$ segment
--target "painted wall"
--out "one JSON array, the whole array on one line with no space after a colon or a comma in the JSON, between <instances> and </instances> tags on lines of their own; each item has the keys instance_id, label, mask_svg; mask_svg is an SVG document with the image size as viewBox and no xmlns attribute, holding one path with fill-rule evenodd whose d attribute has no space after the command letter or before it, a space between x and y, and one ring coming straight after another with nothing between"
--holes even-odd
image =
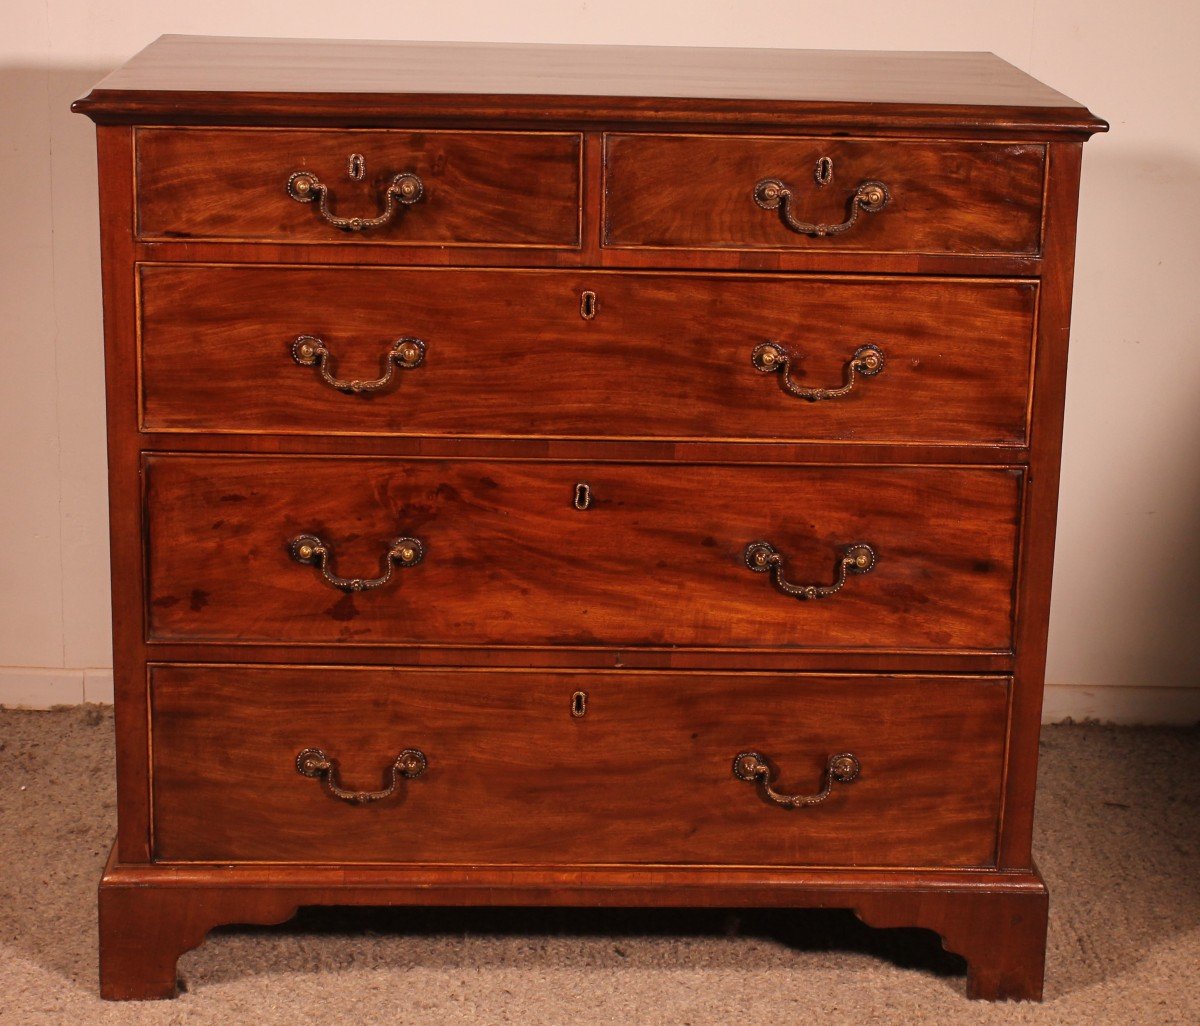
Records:
<instances>
[{"instance_id":1,"label":"painted wall","mask_svg":"<svg viewBox=\"0 0 1200 1026\"><path fill-rule=\"evenodd\" d=\"M161 33L890 49L991 50L1089 106L1113 125L1085 150L1073 355L1069 384L1060 532L1051 629L1047 715L1186 722L1200 719L1200 369L1200 71L1200 6L1185 0L1010 0L1002 4L964 0L860 1L854 5L774 0L569 0L498 3L411 0L400 6L368 0L332 7L317 0L212 0L202 5L166 0L8 0L0 49L0 155L4 232L0 247L0 593L0 702L40 705L111 696L100 306L93 127L67 107L98 79Z\"/></svg>"}]
</instances>

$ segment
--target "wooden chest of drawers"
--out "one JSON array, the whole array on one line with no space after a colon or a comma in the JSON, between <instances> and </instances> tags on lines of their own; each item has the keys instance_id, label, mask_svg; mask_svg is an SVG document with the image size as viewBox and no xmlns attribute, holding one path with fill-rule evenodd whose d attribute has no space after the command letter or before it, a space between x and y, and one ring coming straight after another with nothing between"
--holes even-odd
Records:
<instances>
[{"instance_id":1,"label":"wooden chest of drawers","mask_svg":"<svg viewBox=\"0 0 1200 1026\"><path fill-rule=\"evenodd\" d=\"M280 923L305 904L507 904L844 907L874 926L927 926L968 961L972 996L1040 998L1048 896L1031 858L1031 828L1054 528L1080 148L1105 123L992 56L298 42L164 37L75 105L98 123L107 357L119 797L118 839L100 888L101 992L112 999L172 996L177 958L219 923Z\"/></svg>"}]
</instances>

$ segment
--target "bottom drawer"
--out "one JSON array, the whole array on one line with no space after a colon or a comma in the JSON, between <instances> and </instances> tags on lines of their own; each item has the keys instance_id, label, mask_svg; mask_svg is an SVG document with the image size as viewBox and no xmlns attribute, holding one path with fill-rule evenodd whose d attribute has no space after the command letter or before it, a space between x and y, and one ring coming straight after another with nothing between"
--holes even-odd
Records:
<instances>
[{"instance_id":1,"label":"bottom drawer","mask_svg":"<svg viewBox=\"0 0 1200 1026\"><path fill-rule=\"evenodd\" d=\"M993 865L995 859L1009 678L670 672L595 672L302 667L158 666L151 669L154 853L159 860L478 864L653 863L908 867ZM784 806L769 797L767 783L780 794L829 795L813 804ZM395 783L390 795L357 802L334 794L335 789L383 792ZM757 768L743 752L761 755L766 770Z\"/></svg>"}]
</instances>

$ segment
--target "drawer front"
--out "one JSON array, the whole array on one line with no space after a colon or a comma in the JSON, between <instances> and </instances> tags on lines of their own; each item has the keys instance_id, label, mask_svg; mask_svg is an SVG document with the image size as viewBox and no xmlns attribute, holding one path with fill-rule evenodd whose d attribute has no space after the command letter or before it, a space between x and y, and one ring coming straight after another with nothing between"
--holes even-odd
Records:
<instances>
[{"instance_id":1,"label":"drawer front","mask_svg":"<svg viewBox=\"0 0 1200 1026\"><path fill-rule=\"evenodd\" d=\"M505 672L165 666L152 669L154 855L162 860L492 863L671 863L860 866L988 866L994 863L1008 691L1005 678ZM821 793L830 756L852 754L859 764L855 780L832 782L827 799L807 807L783 807L767 797L762 783L734 776L735 757L749 751L764 757L770 786L783 795ZM383 792L392 782L390 768L405 749L424 756L389 796L359 804L339 798L329 788ZM297 771L297 756L308 748L325 754L309 777ZM586 692L586 715L572 716L574 692Z\"/></svg>"},{"instance_id":2,"label":"drawer front","mask_svg":"<svg viewBox=\"0 0 1200 1026\"><path fill-rule=\"evenodd\" d=\"M1025 440L1037 285L1026 281L729 275L624 274L595 272L184 265L157 264L140 267L143 425L147 430L486 436L633 437L1019 444ZM420 339L424 356L415 368L392 355L400 338ZM303 337L320 341L326 355L305 361L295 349ZM774 342L787 359L762 365L763 344ZM589 290L597 297L594 317L581 316L582 295ZM860 362L869 345L883 363L874 374ZM815 389L838 391L848 389L817 402L804 396ZM350 392L353 379L369 383L365 390Z\"/></svg>"},{"instance_id":3,"label":"drawer front","mask_svg":"<svg viewBox=\"0 0 1200 1026\"><path fill-rule=\"evenodd\" d=\"M608 246L719 249L801 248L806 250L928 254L1031 255L1039 253L1045 168L1045 147L1027 144L711 136L617 135L606 137L605 242ZM883 193L869 194L874 184L882 185Z\"/></svg>"},{"instance_id":4,"label":"drawer front","mask_svg":"<svg viewBox=\"0 0 1200 1026\"><path fill-rule=\"evenodd\" d=\"M150 128L137 130L137 222L139 238L307 243L366 242L401 245L578 247L580 239L580 135L568 133L446 132L434 131L260 129L256 130ZM330 218L382 219L384 223L362 225L356 230L331 224Z\"/></svg>"},{"instance_id":5,"label":"drawer front","mask_svg":"<svg viewBox=\"0 0 1200 1026\"><path fill-rule=\"evenodd\" d=\"M149 634L153 640L323 644L767 647L1008 651L1011 645L1013 584L1021 476L1014 468L646 465L350 458L163 455L147 458ZM833 586L841 576L845 584L836 594L804 600L779 590L785 585ZM389 578L381 586L342 591L323 576L346 578ZM872 547L876 562L866 573L852 572L869 561L859 543ZM784 565L775 567L769 550L750 547L759 541L773 545Z\"/></svg>"}]
</instances>

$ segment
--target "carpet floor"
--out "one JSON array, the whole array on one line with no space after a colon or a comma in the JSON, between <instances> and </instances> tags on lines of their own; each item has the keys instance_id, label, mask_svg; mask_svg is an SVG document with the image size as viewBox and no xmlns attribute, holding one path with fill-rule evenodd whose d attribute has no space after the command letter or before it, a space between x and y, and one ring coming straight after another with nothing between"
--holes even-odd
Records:
<instances>
[{"instance_id":1,"label":"carpet floor","mask_svg":"<svg viewBox=\"0 0 1200 1026\"><path fill-rule=\"evenodd\" d=\"M925 931L868 931L848 913L582 910L307 910L285 927L220 929L178 964L185 991L173 1002L105 1003L97 998L95 888L115 828L111 711L85 706L44 712L0 710L0 859L0 1024L80 1023L293 1026L297 1024L521 1024L653 1026L773 1026L777 1024L1121 1024L1200 1025L1200 731L1065 725L1044 730L1036 850L1052 895L1046 1000L1042 1005L967 1002L962 964Z\"/></svg>"}]
</instances>

